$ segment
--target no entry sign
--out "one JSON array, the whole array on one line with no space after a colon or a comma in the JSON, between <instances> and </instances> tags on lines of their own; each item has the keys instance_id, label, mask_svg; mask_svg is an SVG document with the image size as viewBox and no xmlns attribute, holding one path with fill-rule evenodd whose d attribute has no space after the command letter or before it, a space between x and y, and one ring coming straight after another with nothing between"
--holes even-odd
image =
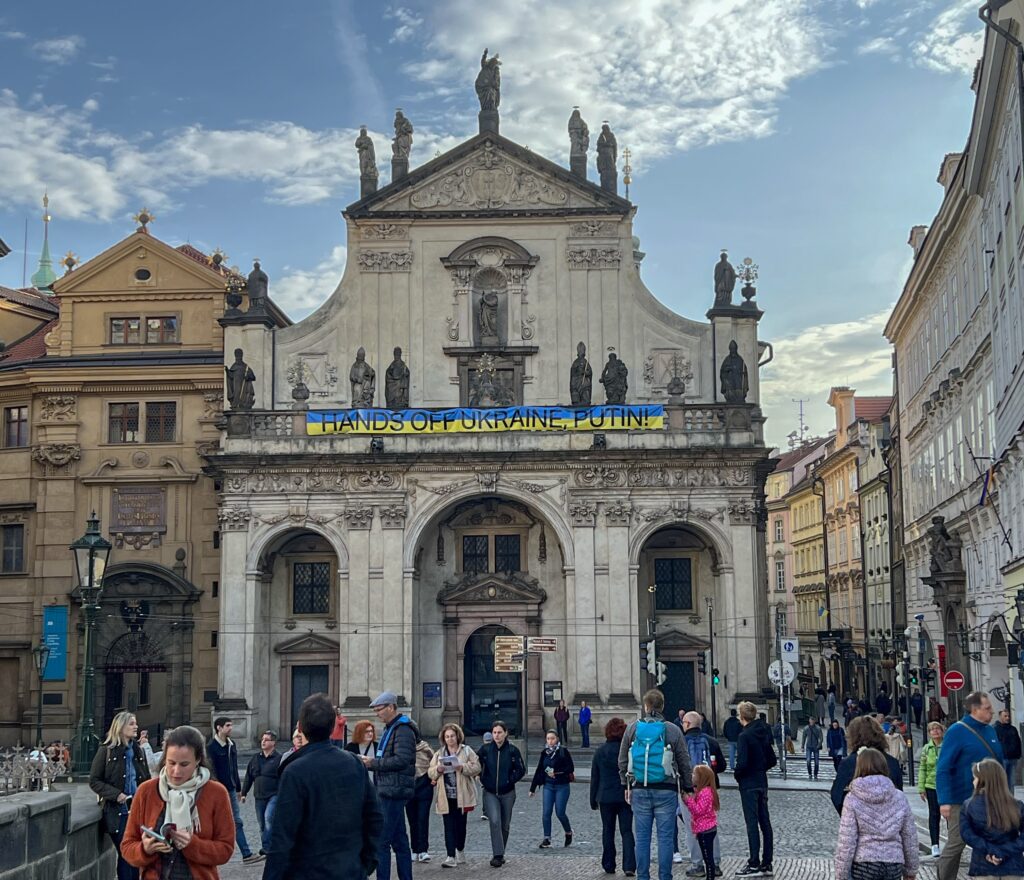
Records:
<instances>
[{"instance_id":1,"label":"no entry sign","mask_svg":"<svg viewBox=\"0 0 1024 880\"><path fill-rule=\"evenodd\" d=\"M965 686L965 678L961 672L954 670L948 670L943 677L943 682L946 688L951 691L959 691Z\"/></svg>"}]
</instances>

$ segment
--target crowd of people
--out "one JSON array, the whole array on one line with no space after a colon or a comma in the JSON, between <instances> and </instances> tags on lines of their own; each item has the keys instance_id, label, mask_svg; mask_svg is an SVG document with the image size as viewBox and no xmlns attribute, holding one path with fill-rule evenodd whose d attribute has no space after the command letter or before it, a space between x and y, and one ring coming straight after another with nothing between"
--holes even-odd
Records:
<instances>
[{"instance_id":1,"label":"crowd of people","mask_svg":"<svg viewBox=\"0 0 1024 880\"><path fill-rule=\"evenodd\" d=\"M464 865L470 815L479 808L488 824L493 868L505 866L518 785L530 771L503 721L495 721L479 752L470 747L459 724L445 723L435 744L427 741L390 691L370 703L380 726L360 720L348 740L345 718L323 693L304 700L288 751L279 752L277 733L267 730L242 774L229 716L215 718L210 739L188 725L165 731L157 752L131 712L117 713L92 763L90 785L101 802L104 828L117 848L117 880L212 880L238 847L244 864L263 863L264 879L391 876L393 859L399 880L412 880L412 863L428 861L430 813L442 817L446 869ZM674 864L690 861L684 876L710 880L721 875L720 788L722 774L730 770L738 787L749 856L735 877L772 877L775 838L768 806L768 774L793 736L784 723L771 728L752 702L739 702L722 727L728 758L705 717L693 710L667 721L663 694L655 688L644 695L642 711L637 719L611 718L603 727L604 742L590 754L589 807L601 815L603 871L648 879L671 879ZM955 880L964 847L971 846L970 877L1018 877L1024 874L1024 803L1014 800L1013 780L1022 742L1006 711L994 722L989 695L977 691L964 699L966 714L947 729L940 720L930 720L920 758L917 795L928 805L928 831L939 880ZM810 778L817 778L821 750L834 760L833 803L840 817L835 856L835 880L914 880L919 870L917 830L904 788L904 766L891 741L906 736L897 719L882 712L853 715L844 728L830 716L826 693L823 718L810 717L799 738ZM553 847L552 820L557 817L568 848L575 838L568 810L577 768L563 728L548 731L528 784L530 798L540 792L543 801L540 849ZM261 837L257 852L249 848L240 808L252 796ZM577 715L587 749L592 714ZM948 828L945 847L939 847L942 819ZM657 840L657 867L652 865L652 841Z\"/></svg>"}]
</instances>

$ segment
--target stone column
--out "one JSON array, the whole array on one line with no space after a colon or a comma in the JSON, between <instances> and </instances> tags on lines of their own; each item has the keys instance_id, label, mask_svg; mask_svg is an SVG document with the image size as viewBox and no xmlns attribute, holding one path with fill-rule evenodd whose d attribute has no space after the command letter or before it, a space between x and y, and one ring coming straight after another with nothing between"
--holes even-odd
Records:
<instances>
[{"instance_id":1,"label":"stone column","mask_svg":"<svg viewBox=\"0 0 1024 880\"><path fill-rule=\"evenodd\" d=\"M596 617L595 548L594 523L596 508L589 518L589 522L576 526L572 532L576 558L574 600L572 605L567 605L567 615L572 622L568 628L572 635L572 647L569 655L574 661L570 674L572 702L577 704L580 694L584 700L597 694L597 659L598 647L595 635Z\"/></svg>"},{"instance_id":2,"label":"stone column","mask_svg":"<svg viewBox=\"0 0 1024 880\"><path fill-rule=\"evenodd\" d=\"M611 694L630 694L633 690L633 659L638 650L634 636L636 624L635 605L635 573L629 564L629 534L628 517L625 521L620 517L615 525L608 530L609 599L608 603L609 611L604 627L607 635L603 642L610 657L610 679L606 682L599 682L599 692L607 698Z\"/></svg>"},{"instance_id":3,"label":"stone column","mask_svg":"<svg viewBox=\"0 0 1024 880\"><path fill-rule=\"evenodd\" d=\"M350 553L348 574L349 614L348 618L352 632L347 638L348 650L349 690L346 705L355 708L367 706L376 694L369 694L372 688L371 675L371 650L370 627L371 617L369 575L369 533L367 529L349 527L347 541Z\"/></svg>"},{"instance_id":4,"label":"stone column","mask_svg":"<svg viewBox=\"0 0 1024 880\"><path fill-rule=\"evenodd\" d=\"M382 620L386 634L382 646L382 689L390 689L413 705L417 705L416 694L412 693L411 647L413 605L411 588L412 572L406 574L403 569L404 526L406 514L404 505L386 505L379 508L381 531L377 537L383 548L383 578L382 585L383 613Z\"/></svg>"}]
</instances>

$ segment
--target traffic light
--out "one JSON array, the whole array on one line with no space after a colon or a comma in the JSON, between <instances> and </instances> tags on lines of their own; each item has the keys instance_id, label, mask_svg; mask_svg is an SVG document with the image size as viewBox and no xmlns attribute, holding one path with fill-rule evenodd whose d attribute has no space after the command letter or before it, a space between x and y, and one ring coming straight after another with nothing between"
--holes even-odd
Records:
<instances>
[{"instance_id":1,"label":"traffic light","mask_svg":"<svg viewBox=\"0 0 1024 880\"><path fill-rule=\"evenodd\" d=\"M640 644L640 668L647 671L648 666L649 642L642 641Z\"/></svg>"},{"instance_id":2,"label":"traffic light","mask_svg":"<svg viewBox=\"0 0 1024 880\"><path fill-rule=\"evenodd\" d=\"M701 675L706 675L707 671L706 658L706 651L701 651L697 653L698 671Z\"/></svg>"},{"instance_id":3,"label":"traffic light","mask_svg":"<svg viewBox=\"0 0 1024 880\"><path fill-rule=\"evenodd\" d=\"M712 685L717 687L721 684L720 673L718 668L712 668Z\"/></svg>"},{"instance_id":4,"label":"traffic light","mask_svg":"<svg viewBox=\"0 0 1024 880\"><path fill-rule=\"evenodd\" d=\"M667 677L667 665L659 660L656 664L656 683L661 686L665 681Z\"/></svg>"},{"instance_id":5,"label":"traffic light","mask_svg":"<svg viewBox=\"0 0 1024 880\"><path fill-rule=\"evenodd\" d=\"M918 686L920 681L919 670L916 666L910 669L910 682L911 686Z\"/></svg>"}]
</instances>

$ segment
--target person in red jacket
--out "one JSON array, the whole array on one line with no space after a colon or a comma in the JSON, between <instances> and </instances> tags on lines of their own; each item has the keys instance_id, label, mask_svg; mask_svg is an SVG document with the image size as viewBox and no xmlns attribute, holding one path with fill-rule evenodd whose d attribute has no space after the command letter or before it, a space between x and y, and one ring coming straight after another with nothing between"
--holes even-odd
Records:
<instances>
[{"instance_id":1,"label":"person in red jacket","mask_svg":"<svg viewBox=\"0 0 1024 880\"><path fill-rule=\"evenodd\" d=\"M194 727L183 725L167 734L158 777L142 783L133 800L122 842L122 855L127 862L141 869L141 880L160 880L164 877L190 876L195 880L219 880L218 866L229 862L235 847L235 825L230 799L224 786L213 780L206 756L203 735ZM154 830L158 836L145 832L144 828Z\"/></svg>"}]
</instances>

